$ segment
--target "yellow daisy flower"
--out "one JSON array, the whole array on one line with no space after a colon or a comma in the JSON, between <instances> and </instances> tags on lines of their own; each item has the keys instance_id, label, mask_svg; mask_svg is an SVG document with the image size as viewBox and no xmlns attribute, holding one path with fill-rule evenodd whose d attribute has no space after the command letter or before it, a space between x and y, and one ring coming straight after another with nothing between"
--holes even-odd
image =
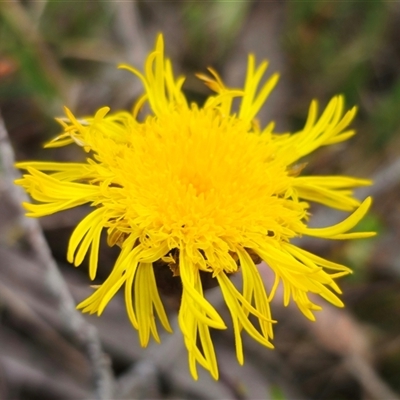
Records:
<instances>
[{"instance_id":1,"label":"yellow daisy flower","mask_svg":"<svg viewBox=\"0 0 400 400\"><path fill-rule=\"evenodd\" d=\"M154 51L147 57L144 74L126 64L121 66L139 77L146 89L131 112L109 114L109 107L101 108L93 117L78 119L66 108L66 118L58 119L65 131L45 146L56 147L75 143L88 153L86 163L22 162L16 166L28 172L17 182L36 200L36 204L24 204L28 216L39 217L88 203L94 208L78 225L70 237L67 260L78 267L89 252L89 276L94 280L97 270L100 234L106 228L109 246L117 245L122 249L108 278L91 296L77 306L85 312L101 314L116 292L124 286L127 313L132 325L138 330L141 346L147 346L151 335L159 342L155 313L166 331L172 331L159 294L164 282L156 277L168 275L181 292L178 321L188 352L190 372L197 380L197 362L218 379L218 368L210 328L226 330L226 323L204 295L206 285L219 285L232 318L238 362L243 364L242 330L263 345L272 348L273 331L270 304L279 283L283 283L284 305L293 299L307 318L314 320L313 311L321 309L307 295L314 292L340 308L344 305L337 295L341 293L335 279L352 272L347 267L321 258L292 244L292 239L305 235L329 239L370 238L372 232L349 232L366 213L371 203L370 197L361 203L353 197L352 188L371 184L368 180L342 176L300 176L302 164L296 164L303 157L320 147L345 141L355 133L347 128L356 113L355 106L345 113L343 96L334 96L320 116L316 100L312 102L304 128L293 134L275 134L273 122L261 130L255 117L279 79L276 73L264 83L260 84L267 67L267 61L256 66L254 55L249 55L247 75L243 89L228 89L214 70L209 70L211 76L197 75L215 92L202 107L188 102L182 90L183 78L175 79L170 61L164 58L163 39L160 34ZM324 228L308 228L309 201L353 213L340 224ZM266 288L255 265L264 260L276 275L273 287ZM239 291L228 278L234 273L242 273L243 287ZM142 121L136 117L146 101L153 112ZM238 112L232 111L233 98L240 98Z\"/></svg>"}]
</instances>

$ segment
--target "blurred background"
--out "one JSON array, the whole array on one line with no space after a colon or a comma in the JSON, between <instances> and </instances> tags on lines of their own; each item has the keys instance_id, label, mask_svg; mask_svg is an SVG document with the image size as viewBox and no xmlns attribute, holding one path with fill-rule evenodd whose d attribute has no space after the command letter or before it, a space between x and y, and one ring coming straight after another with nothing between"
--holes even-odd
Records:
<instances>
[{"instance_id":1,"label":"blurred background","mask_svg":"<svg viewBox=\"0 0 400 400\"><path fill-rule=\"evenodd\" d=\"M159 31L164 33L167 54L172 60L176 74L186 74L185 92L190 99L201 104L210 91L193 76L209 66L216 68L229 86L241 86L244 80L248 53L253 52L259 60L270 60L269 73L281 72L280 82L259 116L262 124L275 120L278 132L295 131L303 126L311 99L317 99L323 108L334 94L344 93L348 107L358 105L359 111L353 126L359 133L348 142L322 149L309 158L305 173L352 175L375 180L374 186L358 191L359 198L374 195L373 209L360 225L360 230L377 230L378 236L372 239L343 242L316 241L302 238L301 245L325 258L351 266L355 274L340 280L346 309L335 309L327 305L317 315L317 323L307 321L294 306L284 308L278 295L272 306L273 315L277 320L274 352L250 340L245 341L245 366L236 366L232 332L214 332L222 379L216 382L201 370L199 382L194 382L188 374L186 351L179 333L163 336L161 345L151 344L148 349L140 349L136 332L129 324L121 294L116 295L101 318L85 315L85 320L97 327L104 351L104 369L110 368L115 376L107 381L115 390L111 398L270 399L395 399L400 391L400 46L400 1L212 1L12 1L0 2L0 108L17 160L44 160L75 161L85 157L77 146L43 150L42 145L61 131L53 117L62 115L64 104L79 116L94 114L98 108L108 104L112 110L129 109L142 90L140 82L132 74L115 68L118 63L129 63L141 69ZM57 294L26 231L26 223L12 191L12 173L4 164L0 172L0 399L93 399L96 386L98 398L110 396L93 366L82 339L70 329ZM86 264L76 270L65 261L70 232L88 211L83 207L41 219L40 224L56 261L75 301L79 302L91 293ZM118 250L103 245L99 273L94 284L101 283L114 263ZM312 224L322 226L346 215L313 206ZM211 296L223 315L225 311L216 292ZM268 288L271 280L266 268L261 266Z\"/></svg>"}]
</instances>

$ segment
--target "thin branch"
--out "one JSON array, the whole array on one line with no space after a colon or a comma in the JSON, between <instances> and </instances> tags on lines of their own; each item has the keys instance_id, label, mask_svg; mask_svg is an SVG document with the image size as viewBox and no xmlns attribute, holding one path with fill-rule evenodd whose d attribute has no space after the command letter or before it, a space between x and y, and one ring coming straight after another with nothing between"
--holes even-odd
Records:
<instances>
[{"instance_id":1,"label":"thin branch","mask_svg":"<svg viewBox=\"0 0 400 400\"><path fill-rule=\"evenodd\" d=\"M353 375L358 381L369 396L375 400L388 399L395 400L399 398L398 394L392 391L392 390L377 374L368 362L360 356L353 354L345 357L344 361L349 373Z\"/></svg>"},{"instance_id":2,"label":"thin branch","mask_svg":"<svg viewBox=\"0 0 400 400\"><path fill-rule=\"evenodd\" d=\"M107 3L108 7L116 13L116 21L115 28L124 49L124 62L127 62L133 65L141 65L145 59L148 53L148 49L145 40L145 35L138 11L136 1L132 1L128 2L113 2Z\"/></svg>"},{"instance_id":3,"label":"thin branch","mask_svg":"<svg viewBox=\"0 0 400 400\"><path fill-rule=\"evenodd\" d=\"M165 335L161 338L162 342L162 346L154 345L150 345L146 350L145 358L139 360L127 371L118 379L118 393L120 399L125 399L132 398L133 394L138 399L148 398L151 393L153 398L157 389L157 382L160 375L168 369L167 365L170 365L176 357L180 354L179 350L182 346L183 340L178 327L177 319L175 317L171 323L174 333L171 335Z\"/></svg>"},{"instance_id":4,"label":"thin branch","mask_svg":"<svg viewBox=\"0 0 400 400\"><path fill-rule=\"evenodd\" d=\"M107 400L113 397L114 385L114 378L107 358L102 350L100 340L96 328L87 322L75 308L75 303L66 283L61 274L53 258L40 226L36 219L25 217L23 209L19 208L19 223L24 232L25 238L37 260L44 270L45 281L49 290L55 298L64 326L86 351L92 370L94 382L96 399L102 399ZM14 155L3 120L0 114L0 166L4 175L5 185L7 185L7 194L16 205L29 200L22 189L16 186L13 181L19 177L14 167Z\"/></svg>"}]
</instances>

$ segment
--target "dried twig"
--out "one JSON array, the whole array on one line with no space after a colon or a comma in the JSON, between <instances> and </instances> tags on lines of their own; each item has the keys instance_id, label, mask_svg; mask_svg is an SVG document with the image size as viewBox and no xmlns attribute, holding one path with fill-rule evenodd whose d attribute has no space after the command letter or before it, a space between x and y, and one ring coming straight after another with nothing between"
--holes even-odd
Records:
<instances>
[{"instance_id":1,"label":"dried twig","mask_svg":"<svg viewBox=\"0 0 400 400\"><path fill-rule=\"evenodd\" d=\"M360 198L366 197L367 195L376 196L385 196L389 192L395 189L395 187L399 184L400 180L400 156L397 159L391 160L386 164L381 167L373 174L372 179L374 183L372 187L363 188L358 191Z\"/></svg>"},{"instance_id":2,"label":"dried twig","mask_svg":"<svg viewBox=\"0 0 400 400\"><path fill-rule=\"evenodd\" d=\"M136 0L129 2L120 2L116 3L112 2L108 3L108 6L115 11L116 17L116 22L115 27L120 40L122 43L124 50L124 55L125 59L124 62L127 62L133 65L141 65L145 59L148 53L148 49L145 40L145 36L138 13Z\"/></svg>"},{"instance_id":3,"label":"dried twig","mask_svg":"<svg viewBox=\"0 0 400 400\"><path fill-rule=\"evenodd\" d=\"M183 340L180 334L176 318L172 323L174 334L162 338L162 346L150 345L146 352L146 358L139 360L125 373L121 377L118 382L118 392L121 399L132 398L133 394L138 399L149 398L150 392L154 398L156 389L158 375L167 369L167 365L173 362L174 358L180 354L178 350L182 344Z\"/></svg>"},{"instance_id":4,"label":"dried twig","mask_svg":"<svg viewBox=\"0 0 400 400\"><path fill-rule=\"evenodd\" d=\"M54 297L61 315L62 323L74 339L84 347L90 362L94 380L96 399L108 399L112 398L114 387L114 380L107 357L103 353L96 328L85 321L83 317L75 308L75 303L63 278L52 256L40 226L36 219L26 218L21 207L19 213L19 223L24 233L25 238L39 264L43 266L45 279L48 288ZM27 197L23 191L12 182L19 176L14 168L14 155L3 120L0 115L0 160L8 195L16 204L20 204L24 201L27 201Z\"/></svg>"},{"instance_id":5,"label":"dried twig","mask_svg":"<svg viewBox=\"0 0 400 400\"><path fill-rule=\"evenodd\" d=\"M86 393L81 388L72 386L70 385L62 379L55 380L53 376L50 376L42 371L14 358L5 356L0 356L0 364L4 369L4 374L10 387L24 387L25 393L27 392L32 395L24 398L43 398L41 394L46 392L47 396L44 398L63 399L69 398L80 399L85 398ZM5 399L14 399L18 397L17 391L7 388L6 396L0 398Z\"/></svg>"},{"instance_id":6,"label":"dried twig","mask_svg":"<svg viewBox=\"0 0 400 400\"><path fill-rule=\"evenodd\" d=\"M345 365L350 374L351 374L356 378L370 398L377 400L383 399L394 400L399 399L398 395L392 391L392 389L380 378L372 367L369 362L356 354L348 355L344 360Z\"/></svg>"}]
</instances>

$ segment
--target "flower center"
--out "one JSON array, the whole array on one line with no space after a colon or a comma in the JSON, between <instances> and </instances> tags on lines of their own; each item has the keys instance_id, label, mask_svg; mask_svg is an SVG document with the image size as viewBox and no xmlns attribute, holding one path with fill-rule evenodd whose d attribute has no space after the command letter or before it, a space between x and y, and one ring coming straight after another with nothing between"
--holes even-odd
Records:
<instances>
[{"instance_id":1,"label":"flower center","mask_svg":"<svg viewBox=\"0 0 400 400\"><path fill-rule=\"evenodd\" d=\"M287 165L275 159L276 145L270 136L253 133L250 125L233 116L223 117L218 109L201 109L192 107L155 117L148 117L144 122L133 126L126 142L113 144L119 148L112 150L106 141L106 147L97 152L101 160L109 165L120 188L121 197L119 204L125 203L125 214L131 225L141 228L154 240L155 231L159 235L160 229L168 235L172 247L178 247L179 242L192 243L197 249L215 245L219 240L229 238L239 241L244 230L265 236L271 231L282 230L281 217L290 213L298 215L305 210L301 207L296 210L288 208L288 201L285 196L292 179L288 174Z\"/></svg>"}]
</instances>

